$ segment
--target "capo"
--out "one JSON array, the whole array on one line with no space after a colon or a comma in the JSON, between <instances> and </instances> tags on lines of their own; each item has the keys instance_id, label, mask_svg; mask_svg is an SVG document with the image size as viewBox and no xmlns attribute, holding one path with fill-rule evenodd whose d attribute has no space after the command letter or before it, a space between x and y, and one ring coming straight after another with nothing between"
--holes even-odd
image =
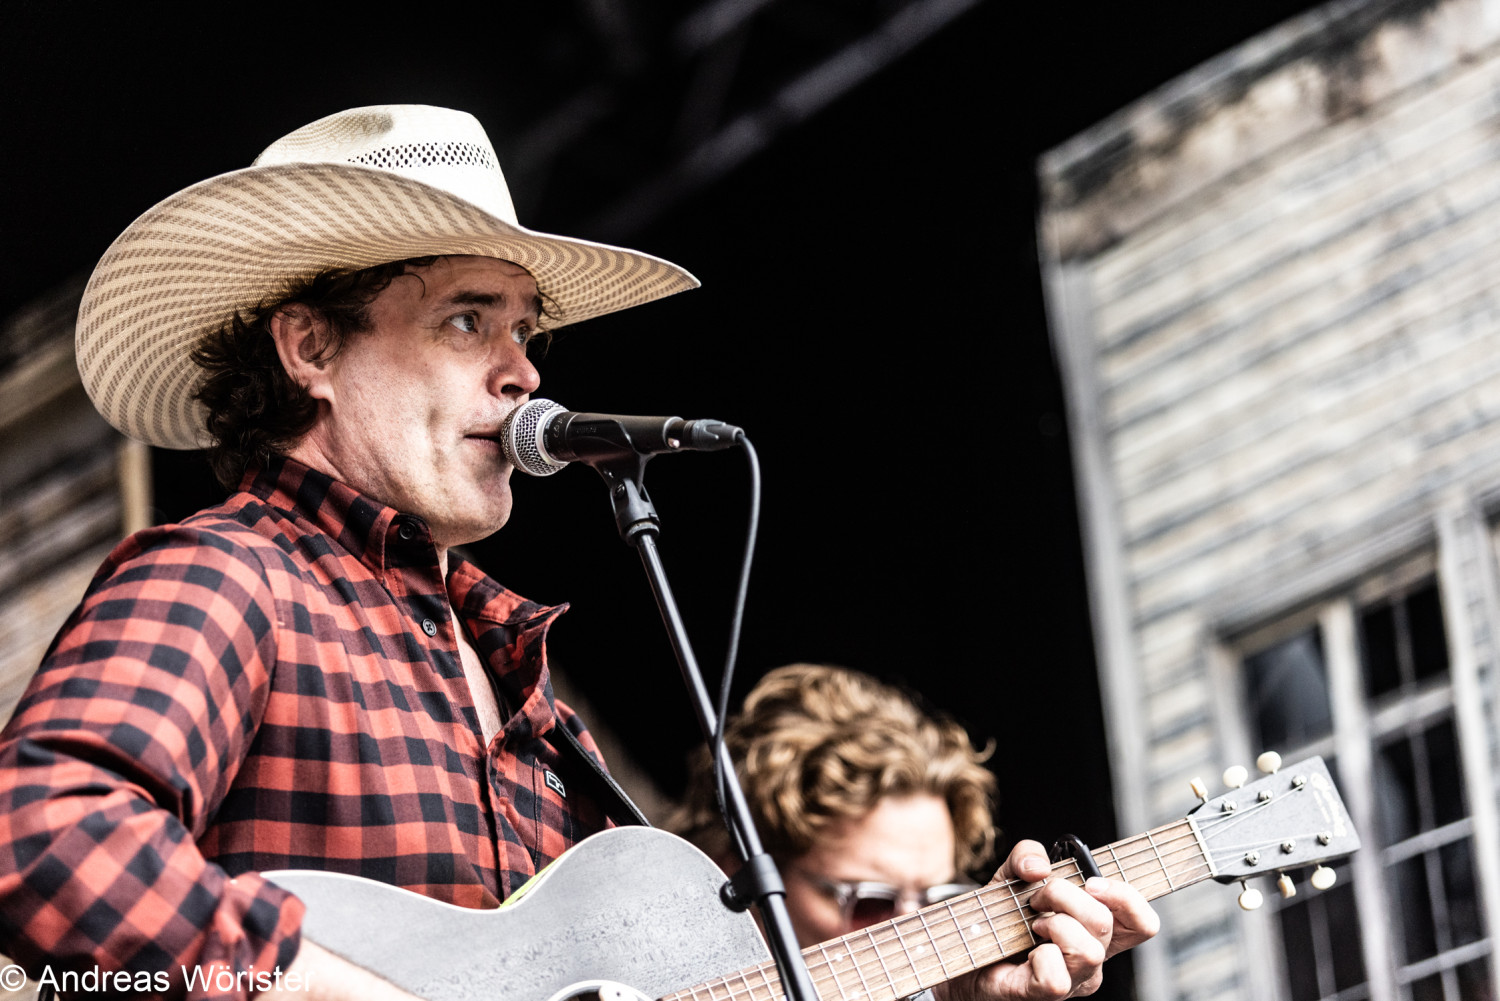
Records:
<instances>
[{"instance_id":1,"label":"capo","mask_svg":"<svg viewBox=\"0 0 1500 1001\"><path fill-rule=\"evenodd\" d=\"M1054 843L1049 853L1049 857L1054 863L1069 859L1074 860L1085 878L1102 876L1089 847L1075 835L1066 834Z\"/></svg>"}]
</instances>

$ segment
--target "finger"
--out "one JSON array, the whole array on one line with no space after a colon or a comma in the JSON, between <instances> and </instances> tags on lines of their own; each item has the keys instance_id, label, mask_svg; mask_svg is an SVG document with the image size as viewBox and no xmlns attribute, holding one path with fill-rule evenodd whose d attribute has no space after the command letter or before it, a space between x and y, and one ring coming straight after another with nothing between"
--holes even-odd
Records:
<instances>
[{"instance_id":1,"label":"finger","mask_svg":"<svg viewBox=\"0 0 1500 1001\"><path fill-rule=\"evenodd\" d=\"M1045 943L1032 950L1020 971L1028 973L1023 997L1030 1001L1061 999L1073 996L1076 988L1080 986L1069 967L1062 950L1055 943Z\"/></svg>"},{"instance_id":2,"label":"finger","mask_svg":"<svg viewBox=\"0 0 1500 1001\"><path fill-rule=\"evenodd\" d=\"M1073 985L1081 984L1097 975L1107 956L1108 931L1101 937L1094 926L1088 926L1069 914L1057 913L1048 915L1033 922L1034 933L1048 941L1060 954Z\"/></svg>"},{"instance_id":3,"label":"finger","mask_svg":"<svg viewBox=\"0 0 1500 1001\"><path fill-rule=\"evenodd\" d=\"M1108 946L1108 955L1113 956L1119 952L1134 947L1156 935L1160 927L1159 916L1141 894L1132 886L1122 881L1093 877L1086 881L1084 887L1088 894L1107 908L1112 915L1113 933Z\"/></svg>"},{"instance_id":4,"label":"finger","mask_svg":"<svg viewBox=\"0 0 1500 1001\"><path fill-rule=\"evenodd\" d=\"M1020 878L1026 881L1036 881L1046 877L1051 871L1051 863L1045 850L1040 843L1030 840L1024 840L1017 843L996 875L996 879Z\"/></svg>"},{"instance_id":5,"label":"finger","mask_svg":"<svg viewBox=\"0 0 1500 1001\"><path fill-rule=\"evenodd\" d=\"M1109 946L1115 931L1116 917L1107 904L1082 888L1062 879L1053 879L1031 894L1029 902L1032 909L1045 914L1057 914L1071 918L1079 927L1104 948Z\"/></svg>"}]
</instances>

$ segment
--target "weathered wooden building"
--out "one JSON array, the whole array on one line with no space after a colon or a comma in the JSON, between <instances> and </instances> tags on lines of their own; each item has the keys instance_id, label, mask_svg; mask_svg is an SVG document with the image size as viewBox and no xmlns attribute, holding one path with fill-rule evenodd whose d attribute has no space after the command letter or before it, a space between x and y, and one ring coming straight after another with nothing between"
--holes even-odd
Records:
<instances>
[{"instance_id":1,"label":"weathered wooden building","mask_svg":"<svg viewBox=\"0 0 1500 1001\"><path fill-rule=\"evenodd\" d=\"M126 533L150 524L147 447L120 437L93 409L80 383L74 356L74 328L82 278L52 291L8 320L0 330L0 722L7 720L49 643L80 597L105 555Z\"/></svg>"},{"instance_id":2,"label":"weathered wooden building","mask_svg":"<svg viewBox=\"0 0 1500 1001\"><path fill-rule=\"evenodd\" d=\"M1283 898L1266 882L1267 907L1241 914L1234 893L1198 889L1161 900L1165 931L1137 960L1140 998L1494 1000L1500 904L1500 582L1500 2L1347 0L1314 11L1215 59L1047 154L1039 164L1044 201L1039 224L1050 319L1069 402L1101 676L1122 828L1142 831L1193 806L1187 783L1271 747L1288 757L1317 752L1330 760L1364 842L1332 891Z\"/></svg>"}]
</instances>

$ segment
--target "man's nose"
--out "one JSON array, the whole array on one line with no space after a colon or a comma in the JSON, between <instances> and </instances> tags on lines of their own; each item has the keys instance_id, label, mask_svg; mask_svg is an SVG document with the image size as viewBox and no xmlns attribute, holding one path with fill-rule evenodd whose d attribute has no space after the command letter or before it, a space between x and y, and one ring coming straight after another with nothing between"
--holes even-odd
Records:
<instances>
[{"instance_id":1,"label":"man's nose","mask_svg":"<svg viewBox=\"0 0 1500 1001\"><path fill-rule=\"evenodd\" d=\"M496 366L492 374L492 391L496 396L515 397L530 395L538 389L540 384L540 374L528 356L524 345L509 341L496 361Z\"/></svg>"}]
</instances>

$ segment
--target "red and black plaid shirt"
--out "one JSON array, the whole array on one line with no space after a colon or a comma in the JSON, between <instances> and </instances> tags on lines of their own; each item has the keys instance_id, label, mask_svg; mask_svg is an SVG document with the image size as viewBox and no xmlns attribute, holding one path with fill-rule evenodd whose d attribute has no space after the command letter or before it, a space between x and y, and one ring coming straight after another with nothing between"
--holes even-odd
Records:
<instances>
[{"instance_id":1,"label":"red and black plaid shirt","mask_svg":"<svg viewBox=\"0 0 1500 1001\"><path fill-rule=\"evenodd\" d=\"M296 953L302 904L255 874L273 868L317 868L367 876L466 907L492 906L575 842L607 825L599 806L574 787L565 800L547 779L559 762L545 735L561 723L598 754L577 716L553 699L543 645L547 628L563 609L524 601L455 556L445 583L427 527L293 461L278 460L222 506L127 539L112 553L40 669L0 738L0 949L31 968L140 971L219 963L235 970L285 968ZM450 601L488 666L509 718L486 750L461 665Z\"/></svg>"}]
</instances>

